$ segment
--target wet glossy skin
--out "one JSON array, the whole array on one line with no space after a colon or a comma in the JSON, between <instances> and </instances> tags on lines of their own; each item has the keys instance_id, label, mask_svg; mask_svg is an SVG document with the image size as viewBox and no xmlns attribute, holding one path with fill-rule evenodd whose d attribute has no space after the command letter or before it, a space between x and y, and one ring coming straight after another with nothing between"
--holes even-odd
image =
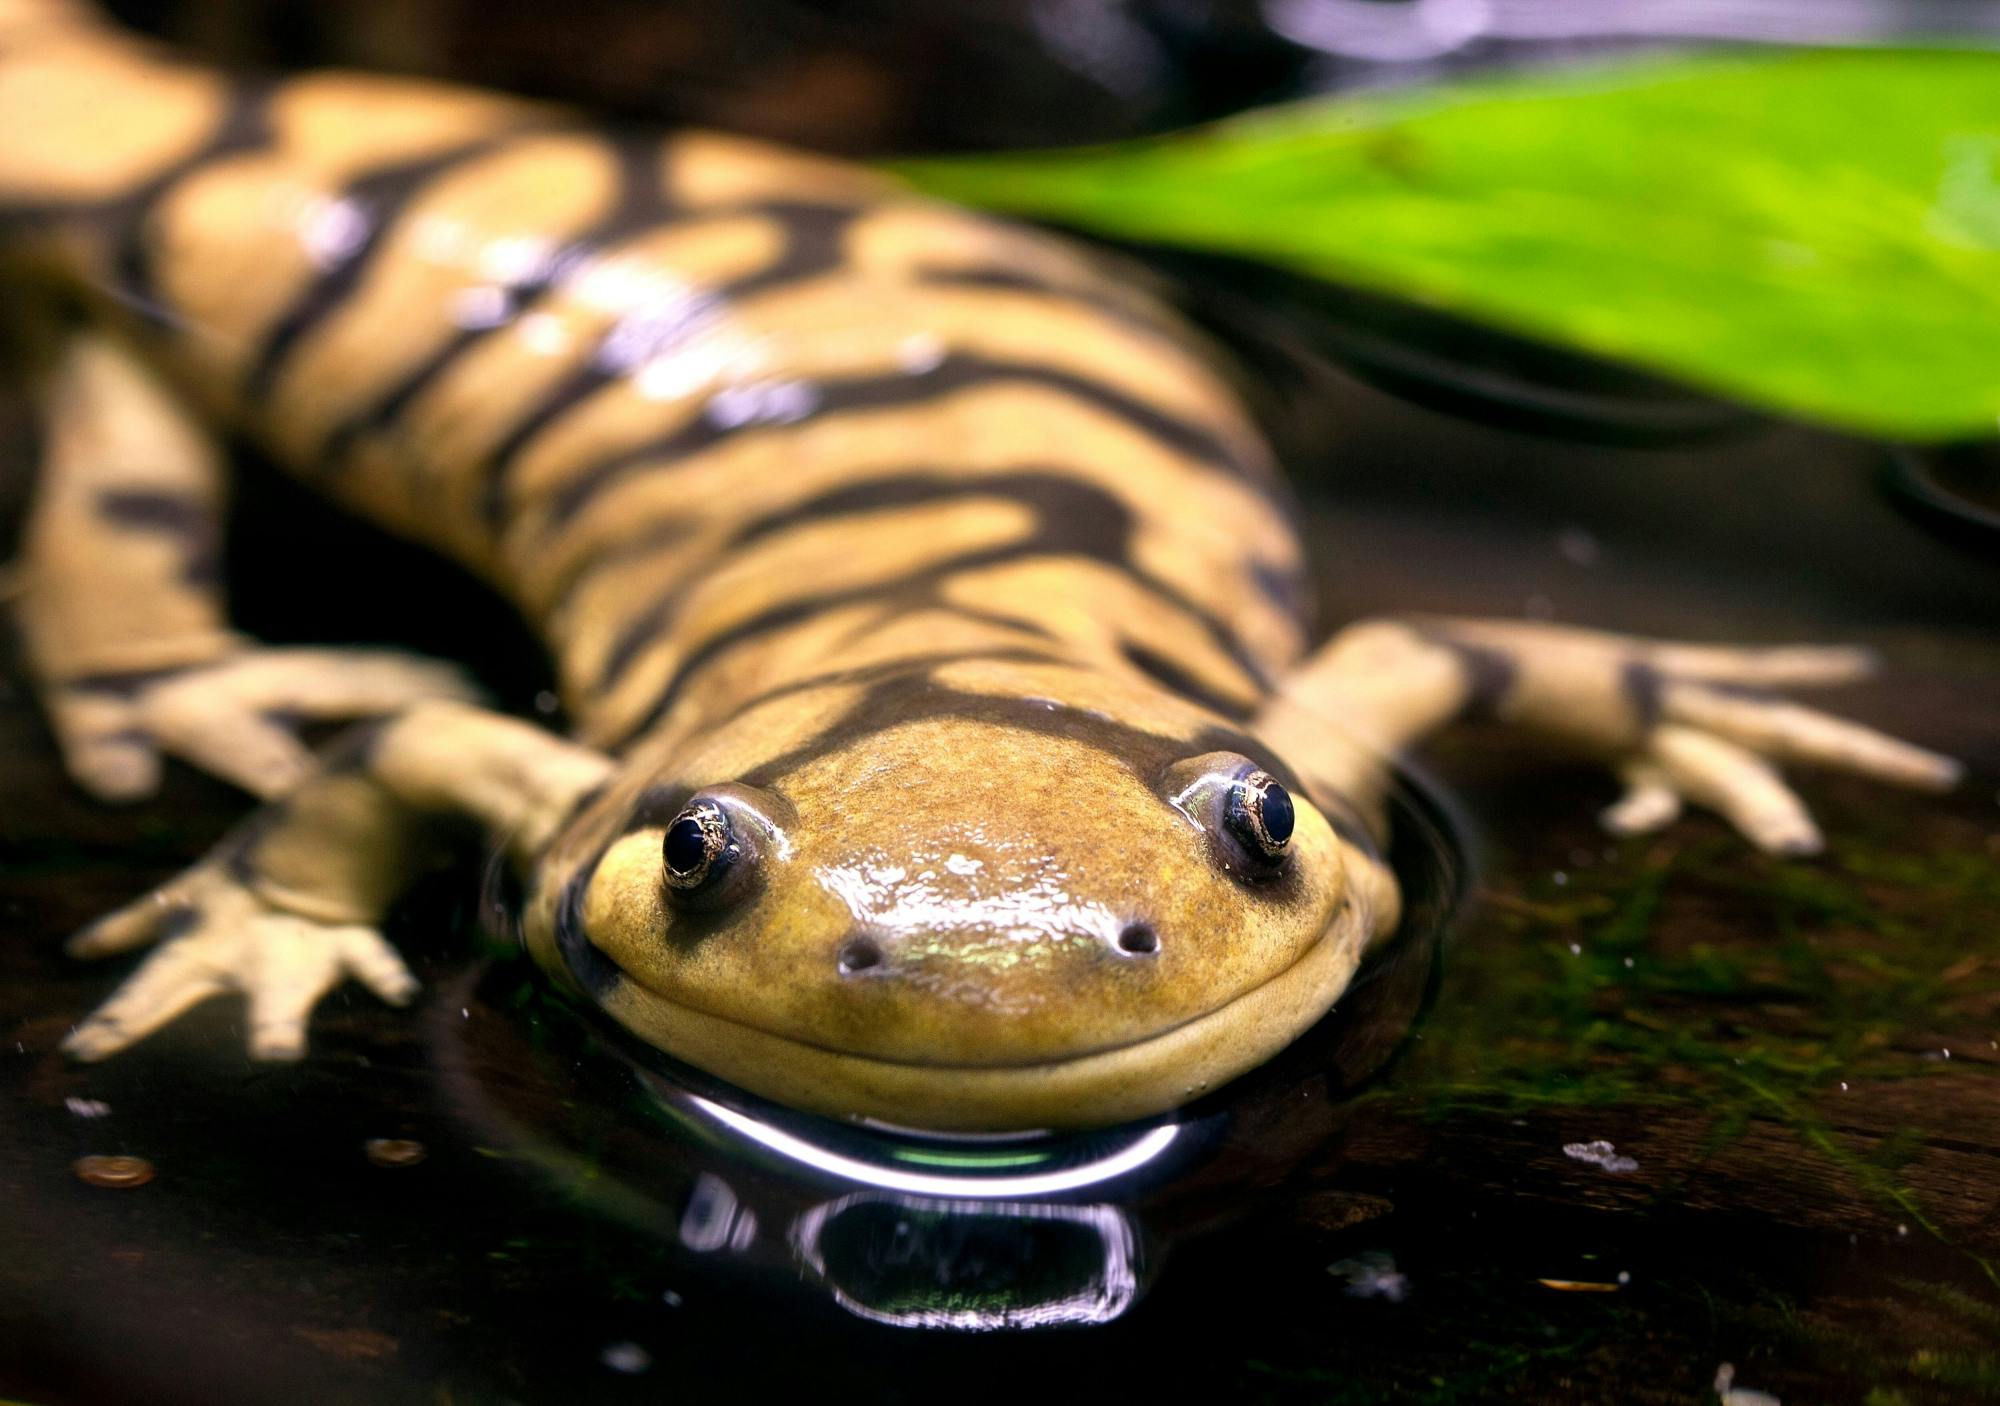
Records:
<instances>
[{"instance_id":1,"label":"wet glossy skin","mask_svg":"<svg viewBox=\"0 0 2000 1406\"><path fill-rule=\"evenodd\" d=\"M1369 925L1352 907L1340 841L1306 802L1277 861L1248 853L1226 822L1226 801L1242 779L1278 762L1263 746L1177 701L1048 666L980 663L921 670L798 699L817 726L786 737L757 709L686 744L677 772L607 797L576 842L623 815L595 863L581 867L569 942L548 935L570 971L616 1018L665 1048L780 1101L844 1113L861 1105L928 1126L1010 1126L1104 1120L1177 1102L1275 1052L1343 986ZM692 803L722 811L741 854L727 872L691 896L662 883L663 841Z\"/></svg>"}]
</instances>

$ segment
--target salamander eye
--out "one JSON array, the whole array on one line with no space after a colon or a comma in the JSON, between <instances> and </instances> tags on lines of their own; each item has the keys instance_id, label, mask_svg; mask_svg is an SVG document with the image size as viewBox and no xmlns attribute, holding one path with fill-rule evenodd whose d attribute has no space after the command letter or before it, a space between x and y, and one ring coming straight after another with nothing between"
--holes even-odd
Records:
<instances>
[{"instance_id":1,"label":"salamander eye","mask_svg":"<svg viewBox=\"0 0 2000 1406\"><path fill-rule=\"evenodd\" d=\"M695 801L680 812L667 829L663 843L666 883L677 893L689 896L712 887L725 876L739 852L723 809L708 801Z\"/></svg>"},{"instance_id":2,"label":"salamander eye","mask_svg":"<svg viewBox=\"0 0 2000 1406\"><path fill-rule=\"evenodd\" d=\"M1295 813L1293 803L1286 789L1268 773L1256 771L1235 782L1227 803L1226 822L1230 830L1251 856L1274 864L1283 857L1294 828Z\"/></svg>"}]
</instances>

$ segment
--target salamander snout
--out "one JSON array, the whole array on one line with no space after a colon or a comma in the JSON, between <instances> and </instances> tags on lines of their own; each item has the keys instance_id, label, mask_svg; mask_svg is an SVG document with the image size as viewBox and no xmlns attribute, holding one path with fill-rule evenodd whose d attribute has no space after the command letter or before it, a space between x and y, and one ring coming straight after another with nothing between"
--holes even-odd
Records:
<instances>
[{"instance_id":1,"label":"salamander snout","mask_svg":"<svg viewBox=\"0 0 2000 1406\"><path fill-rule=\"evenodd\" d=\"M1160 1106L1187 1093L1188 1070L1240 1071L1308 1022L1343 985L1356 953L1352 932L1339 925L1347 866L1329 823L1248 746L1214 749L1152 737L1150 752L1113 745L1097 715L1002 701L995 716L927 716L884 725L760 768L731 765L722 779L662 785L658 805L641 805L589 878L579 926L614 977L593 994L615 1018L671 1051L761 1091L824 1109L934 1126L1006 1126Z\"/></svg>"}]
</instances>

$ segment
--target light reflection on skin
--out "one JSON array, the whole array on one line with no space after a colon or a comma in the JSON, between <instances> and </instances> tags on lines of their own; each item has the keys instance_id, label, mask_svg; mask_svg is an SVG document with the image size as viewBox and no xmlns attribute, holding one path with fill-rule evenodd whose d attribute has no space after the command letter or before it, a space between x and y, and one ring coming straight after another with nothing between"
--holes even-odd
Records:
<instances>
[{"instance_id":1,"label":"light reflection on skin","mask_svg":"<svg viewBox=\"0 0 2000 1406\"><path fill-rule=\"evenodd\" d=\"M1127 918L1103 905L1079 900L1069 892L1066 876L1041 856L991 873L988 862L963 851L983 847L975 834L949 841L921 868L867 862L824 865L818 881L844 904L858 927L879 933L894 942L907 975L960 999L1000 1009L1005 998L978 976L980 971L1049 963L1075 947L1100 949L1114 943Z\"/></svg>"},{"instance_id":2,"label":"light reflection on skin","mask_svg":"<svg viewBox=\"0 0 2000 1406\"><path fill-rule=\"evenodd\" d=\"M590 363L613 378L628 379L641 398L668 402L708 394L708 414L724 427L801 421L818 407L818 392L807 383L770 377L768 337L750 335L731 324L726 300L711 290L664 272L653 259L596 252L576 245L534 236L491 239L457 219L428 214L414 223L408 243L419 260L464 274L469 284L450 299L451 317L463 329L486 332L521 317L514 330L532 354L551 358L575 352L581 341L567 319L541 311L521 316L515 294L528 287L561 287L564 297L587 317L607 319L608 329L591 333ZM348 197L289 188L273 195L266 217L292 233L316 267L330 270L355 256L375 228L368 208Z\"/></svg>"},{"instance_id":3,"label":"light reflection on skin","mask_svg":"<svg viewBox=\"0 0 2000 1406\"><path fill-rule=\"evenodd\" d=\"M935 867L910 874L905 867L862 864L829 864L820 869L820 882L843 902L858 923L883 929L892 934L934 932L995 934L1025 942L1060 942L1084 938L1107 941L1116 937L1123 920L1103 904L1079 901L1066 889L1064 876L1045 863L1037 863L1018 874L1002 875L976 889L966 883L986 869L986 862L955 849L940 858L937 866L958 881L949 892Z\"/></svg>"}]
</instances>

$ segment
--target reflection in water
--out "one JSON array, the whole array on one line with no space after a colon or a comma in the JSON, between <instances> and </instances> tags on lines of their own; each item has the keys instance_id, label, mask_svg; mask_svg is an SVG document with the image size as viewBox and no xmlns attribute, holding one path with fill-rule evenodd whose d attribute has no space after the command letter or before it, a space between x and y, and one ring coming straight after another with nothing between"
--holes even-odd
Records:
<instances>
[{"instance_id":1,"label":"reflection in water","mask_svg":"<svg viewBox=\"0 0 2000 1406\"><path fill-rule=\"evenodd\" d=\"M869 1321L914 1328L979 1331L1112 1321L1138 1302L1168 1246L1229 1224L1336 1135L1343 1098L1378 1073L1401 1045L1430 991L1442 926L1462 890L1464 861L1452 826L1429 793L1405 787L1392 800L1397 839L1390 853L1409 900L1399 935L1369 959L1336 1010L1278 1059L1206 1099L1146 1122L1093 1132L947 1135L805 1115L736 1090L553 998L520 962L496 962L436 1003L428 1037L448 1105L470 1124L477 1143L533 1165L599 1213L673 1248L716 1285L748 1278L759 1297L808 1290Z\"/></svg>"},{"instance_id":2,"label":"reflection in water","mask_svg":"<svg viewBox=\"0 0 2000 1406\"><path fill-rule=\"evenodd\" d=\"M717 1176L704 1172L698 1175L681 1217L679 1236L682 1246L699 1253L710 1253L726 1247L739 1252L748 1249L755 1240L757 1225L755 1214L741 1204L731 1187Z\"/></svg>"},{"instance_id":3,"label":"reflection in water","mask_svg":"<svg viewBox=\"0 0 2000 1406\"><path fill-rule=\"evenodd\" d=\"M911 1171L850 1156L697 1095L690 1104L751 1141L819 1171L882 1188L923 1194L992 1197L1050 1195L1105 1183L1158 1159L1174 1142L1181 1129L1171 1122L1149 1129L1118 1151L1075 1165L1008 1175L951 1175ZM965 1157L960 1164L975 1167L982 1165L976 1157Z\"/></svg>"},{"instance_id":4,"label":"reflection in water","mask_svg":"<svg viewBox=\"0 0 2000 1406\"><path fill-rule=\"evenodd\" d=\"M1138 1235L1129 1217L1115 1206L972 1200L954 1201L859 1192L812 1208L795 1221L790 1238L801 1263L816 1275L842 1307L860 1317L895 1326L975 1331L1110 1322L1132 1305L1140 1289Z\"/></svg>"}]
</instances>

